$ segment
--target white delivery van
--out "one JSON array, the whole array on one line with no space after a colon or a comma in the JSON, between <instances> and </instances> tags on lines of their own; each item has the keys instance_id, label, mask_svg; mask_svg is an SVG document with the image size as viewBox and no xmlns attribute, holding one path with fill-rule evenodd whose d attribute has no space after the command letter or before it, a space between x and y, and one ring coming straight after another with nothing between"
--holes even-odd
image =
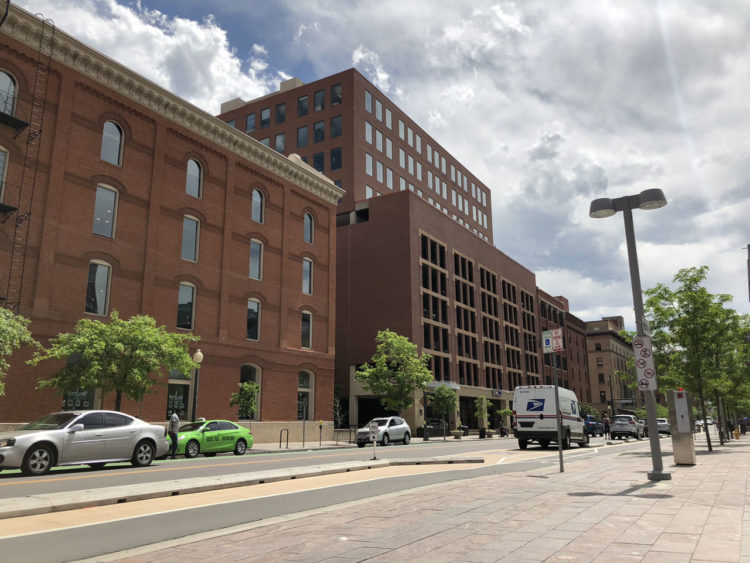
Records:
<instances>
[{"instance_id":1,"label":"white delivery van","mask_svg":"<svg viewBox=\"0 0 750 563\"><path fill-rule=\"evenodd\" d=\"M557 443L558 439L556 419L555 396L555 387L551 385L539 385L537 386L519 386L515 388L513 406L516 423L515 434L521 449L526 449L529 442L536 442L543 448L548 446L551 441ZM576 442L581 447L587 446L590 437L586 434L584 423L579 410L578 400L574 392L558 386L558 393L562 418L562 449L569 449L571 442Z\"/></svg>"}]
</instances>

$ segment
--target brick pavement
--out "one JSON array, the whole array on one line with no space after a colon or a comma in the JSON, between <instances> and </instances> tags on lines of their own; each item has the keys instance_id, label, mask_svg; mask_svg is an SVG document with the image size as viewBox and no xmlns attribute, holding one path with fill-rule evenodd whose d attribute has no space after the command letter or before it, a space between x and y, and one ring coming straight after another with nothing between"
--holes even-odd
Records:
<instances>
[{"instance_id":1,"label":"brick pavement","mask_svg":"<svg viewBox=\"0 0 750 563\"><path fill-rule=\"evenodd\" d=\"M652 466L647 440L639 446L623 448L617 455L566 460L565 473L559 474L556 458L531 471L474 478L424 487L386 496L270 520L130 551L97 560L117 560L130 563L212 561L377 562L423 561L431 563L454 561L476 562L485 561L647 562L724 561L750 563L750 504L747 499L750 474L750 436L708 452L699 437L697 466L673 466L670 439L661 439L665 470L671 472L672 480L652 482L645 476Z\"/></svg>"}]
</instances>

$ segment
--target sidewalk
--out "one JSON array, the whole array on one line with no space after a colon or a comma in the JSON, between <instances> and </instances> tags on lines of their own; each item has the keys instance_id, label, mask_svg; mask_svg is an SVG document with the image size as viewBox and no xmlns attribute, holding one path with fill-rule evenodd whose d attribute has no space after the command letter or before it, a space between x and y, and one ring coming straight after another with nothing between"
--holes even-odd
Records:
<instances>
[{"instance_id":1,"label":"sidewalk","mask_svg":"<svg viewBox=\"0 0 750 563\"><path fill-rule=\"evenodd\" d=\"M624 448L614 456L585 457L575 460L576 448L566 453L565 473L560 473L556 462L547 461L536 470L457 481L285 517L162 544L105 557L133 563L211 560L216 561L375 561L380 562L421 561L432 563L455 561L549 561L584 562L657 561L661 563L692 561L715 561L750 562L750 509L748 483L750 476L750 437L718 447L709 455L704 440L699 437L697 466L673 466L670 439L660 440L665 468L673 479L651 483L645 475L652 469L647 440L639 446Z\"/></svg>"}]
</instances>

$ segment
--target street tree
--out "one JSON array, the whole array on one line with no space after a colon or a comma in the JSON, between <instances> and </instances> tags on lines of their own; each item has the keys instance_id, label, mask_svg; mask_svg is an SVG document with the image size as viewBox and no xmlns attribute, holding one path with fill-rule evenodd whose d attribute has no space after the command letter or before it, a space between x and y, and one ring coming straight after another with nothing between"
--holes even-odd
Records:
<instances>
[{"instance_id":1,"label":"street tree","mask_svg":"<svg viewBox=\"0 0 750 563\"><path fill-rule=\"evenodd\" d=\"M458 405L458 398L457 393L446 385L442 384L436 388L430 398L430 405L433 411L438 413L443 421L444 441L445 439L445 418L452 413L456 412Z\"/></svg>"},{"instance_id":2,"label":"street tree","mask_svg":"<svg viewBox=\"0 0 750 563\"><path fill-rule=\"evenodd\" d=\"M672 387L682 387L699 397L709 451L712 447L706 421L706 402L732 389L726 380L725 370L736 368L737 352L742 343L739 337L741 321L738 314L726 306L733 299L727 294L712 295L703 285L707 277L708 266L681 269L672 279L677 288L672 289L661 283L645 292L647 299L644 309L652 331L652 339L657 372L663 374L664 383Z\"/></svg>"},{"instance_id":3,"label":"street tree","mask_svg":"<svg viewBox=\"0 0 750 563\"><path fill-rule=\"evenodd\" d=\"M239 384L240 390L232 394L230 400L230 406L239 406L239 418L250 418L255 412L257 408L256 403L256 398L260 390L260 385L252 381L247 381Z\"/></svg>"},{"instance_id":4,"label":"street tree","mask_svg":"<svg viewBox=\"0 0 750 563\"><path fill-rule=\"evenodd\" d=\"M38 348L39 344L31 335L29 328L30 320L20 315L14 314L11 310L4 308L0 308L0 395L4 395L4 378L10 368L10 363L4 358L10 356L17 349L26 346Z\"/></svg>"},{"instance_id":5,"label":"street tree","mask_svg":"<svg viewBox=\"0 0 750 563\"><path fill-rule=\"evenodd\" d=\"M423 390L428 383L434 379L429 369L430 354L418 355L417 346L406 337L387 329L376 333L376 351L369 364L364 364L355 374L355 379L362 384L365 389L376 395L384 395L380 401L385 408L399 413L413 405L415 390Z\"/></svg>"},{"instance_id":6,"label":"street tree","mask_svg":"<svg viewBox=\"0 0 750 563\"><path fill-rule=\"evenodd\" d=\"M159 377L164 375L165 371L176 370L189 377L192 370L199 367L191 358L188 345L199 340L196 335L171 333L163 326L157 326L152 316L140 315L122 321L117 311L112 311L108 322L85 318L78 321L74 332L61 334L50 340L49 348L38 350L27 364L36 365L45 360L67 360L66 364L49 379L39 381L38 388L58 388L64 392L88 388L98 388L104 393L115 392L115 410L121 410L122 395L139 402L147 392L151 392Z\"/></svg>"}]
</instances>

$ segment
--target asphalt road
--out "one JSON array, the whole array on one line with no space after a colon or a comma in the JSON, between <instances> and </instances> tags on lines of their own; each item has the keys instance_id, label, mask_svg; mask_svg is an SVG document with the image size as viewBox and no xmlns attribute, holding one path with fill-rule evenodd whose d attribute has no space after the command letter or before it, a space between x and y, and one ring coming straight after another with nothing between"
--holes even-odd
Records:
<instances>
[{"instance_id":1,"label":"asphalt road","mask_svg":"<svg viewBox=\"0 0 750 563\"><path fill-rule=\"evenodd\" d=\"M0 475L0 499L27 496L44 493L91 489L149 482L171 481L177 479L242 473L356 460L368 460L372 458L373 451L371 447L303 451L299 450L276 453L249 451L243 456L236 456L230 453L208 458L202 456L192 459L181 457L175 460L157 460L147 468L134 468L129 463L111 464L95 470L86 466L55 468L49 474L38 477L23 476L19 471L3 471ZM471 440L431 440L426 442L416 439L409 446L396 444L377 448L376 455L382 459L391 459L469 454L490 449L519 449L515 439Z\"/></svg>"},{"instance_id":2,"label":"asphalt road","mask_svg":"<svg viewBox=\"0 0 750 563\"><path fill-rule=\"evenodd\" d=\"M295 482L303 488L294 492L269 495L173 510L169 509L136 517L117 519L117 505L110 507L112 516L108 521L10 537L0 540L0 552L4 561L32 560L39 563L57 561L73 561L209 531L245 524L261 520L378 496L437 483L492 474L526 471L558 463L557 452L553 449L535 451L530 447L526 454L533 453L532 457L519 456L518 463L493 464L471 469L448 469L444 471L384 478L368 478L363 475L361 482L331 485L323 487L304 487L305 479ZM591 462L598 456L611 455L624 452L622 447L597 448L595 442L591 447L583 449L573 448L565 453L565 465ZM485 451L491 442L461 443L460 450L469 453L483 447ZM440 444L415 446L412 456L417 454L436 455L434 451L426 451L440 446ZM491 443L496 448L505 443L507 448L518 448L513 440L499 441ZM647 441L625 446L629 449L641 449L649 447ZM456 445L442 445L451 449L451 453L457 454ZM362 450L354 450L349 453L362 455ZM323 454L319 451L310 454Z\"/></svg>"}]
</instances>

